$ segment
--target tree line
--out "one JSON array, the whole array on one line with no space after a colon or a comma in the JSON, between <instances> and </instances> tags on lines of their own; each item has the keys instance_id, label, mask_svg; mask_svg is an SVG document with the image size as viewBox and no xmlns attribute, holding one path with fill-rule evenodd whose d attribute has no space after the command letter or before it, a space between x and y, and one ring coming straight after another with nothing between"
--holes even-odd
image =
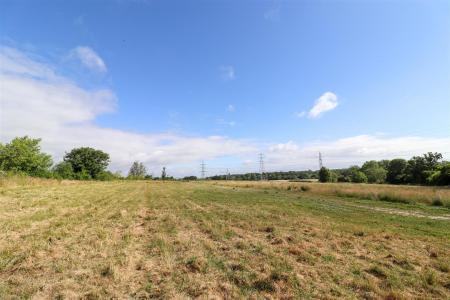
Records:
<instances>
[{"instance_id":1,"label":"tree line","mask_svg":"<svg viewBox=\"0 0 450 300\"><path fill-rule=\"evenodd\" d=\"M317 171L308 170L304 171L272 172L265 172L262 179L271 180L300 180L317 179L321 182L341 182L364 183L377 183L425 185L450 185L450 162L442 160L442 154L429 152L421 156L415 156L408 160L397 158L389 160L374 161L376 160L367 161L360 167L355 165L348 168L336 169L330 169L323 167ZM246 173L244 174L239 174L217 175L208 177L208 179L215 180L261 180L261 173Z\"/></svg>"},{"instance_id":2,"label":"tree line","mask_svg":"<svg viewBox=\"0 0 450 300\"><path fill-rule=\"evenodd\" d=\"M305 171L287 171L267 172L263 173L263 179L272 180L291 180L314 179L318 179L318 171L307 170ZM244 174L239 174L217 175L208 177L208 179L215 180L261 180L261 173L246 173Z\"/></svg>"},{"instance_id":3,"label":"tree line","mask_svg":"<svg viewBox=\"0 0 450 300\"><path fill-rule=\"evenodd\" d=\"M29 176L61 179L88 180L137 179L174 180L173 176L168 176L164 166L160 177L153 177L147 173L146 169L142 162L135 161L131 166L127 177L123 177L120 173L113 173L107 169L110 162L109 154L102 151L88 147L75 148L65 154L62 161L54 164L51 156L41 151L40 144L41 140L25 136L16 138L5 144L0 143L0 173L24 174ZM450 185L450 162L443 160L442 154L429 152L421 156L415 156L408 160L400 158L377 161L373 160L365 162L361 167L357 166L341 169L330 169L323 167L317 171L310 170L302 171L274 172L267 172L263 174L263 179L272 180L298 180L317 179L321 182L336 182L405 184L426 185ZM261 173L246 173L244 174L235 174L217 175L206 178L213 180L261 180ZM182 180L197 180L197 176L187 176Z\"/></svg>"},{"instance_id":4,"label":"tree line","mask_svg":"<svg viewBox=\"0 0 450 300\"><path fill-rule=\"evenodd\" d=\"M110 160L109 154L102 151L88 147L75 148L65 154L62 161L54 164L50 155L42 152L40 145L41 139L34 139L27 136L15 138L8 143L4 144L0 143L0 173L21 174L36 177L77 180L98 180L129 179L152 179L152 176L147 174L145 166L140 162L134 162L131 166L127 177L123 177L120 173L107 170ZM161 176L153 179L171 180L173 177L167 175L164 166Z\"/></svg>"},{"instance_id":5,"label":"tree line","mask_svg":"<svg viewBox=\"0 0 450 300\"><path fill-rule=\"evenodd\" d=\"M389 160L385 160L377 161L373 160L365 162L361 167L357 166L352 166L348 168L332 170L322 167L319 171L318 177L320 182L343 182L366 183L377 183L427 185L450 185L450 162L442 160L442 154L435 152L429 152L420 156L415 156L408 160L400 158Z\"/></svg>"}]
</instances>

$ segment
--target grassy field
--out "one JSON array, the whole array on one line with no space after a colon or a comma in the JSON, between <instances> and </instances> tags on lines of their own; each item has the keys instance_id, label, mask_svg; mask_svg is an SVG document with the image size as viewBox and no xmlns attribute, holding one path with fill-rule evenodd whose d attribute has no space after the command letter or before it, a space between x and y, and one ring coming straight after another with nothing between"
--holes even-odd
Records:
<instances>
[{"instance_id":1,"label":"grassy field","mask_svg":"<svg viewBox=\"0 0 450 300\"><path fill-rule=\"evenodd\" d=\"M310 183L173 182L120 181L114 182L65 182L36 180L16 183L1 182L0 191L0 299L33 298L39 299L160 298L339 298L398 299L427 298L450 299L450 211L447 207L430 205L437 194L444 203L449 190L431 190L427 188L383 187L412 201L380 201L383 197L367 197L382 191L357 194L356 189L364 190L364 186L345 185L341 188L348 192L336 192L336 187Z\"/></svg>"}]
</instances>

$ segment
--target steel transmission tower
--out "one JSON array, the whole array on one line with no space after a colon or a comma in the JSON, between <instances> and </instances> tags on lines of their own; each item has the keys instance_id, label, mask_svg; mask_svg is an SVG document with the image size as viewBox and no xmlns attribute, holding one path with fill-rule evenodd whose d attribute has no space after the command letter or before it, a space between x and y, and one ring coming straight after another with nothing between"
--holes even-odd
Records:
<instances>
[{"instance_id":1,"label":"steel transmission tower","mask_svg":"<svg viewBox=\"0 0 450 300\"><path fill-rule=\"evenodd\" d=\"M264 172L264 156L261 152L259 155L260 172L260 180L264 180L263 174Z\"/></svg>"},{"instance_id":2,"label":"steel transmission tower","mask_svg":"<svg viewBox=\"0 0 450 300\"><path fill-rule=\"evenodd\" d=\"M201 178L204 179L205 177L206 171L205 166L206 166L203 160L202 159L201 166Z\"/></svg>"},{"instance_id":3,"label":"steel transmission tower","mask_svg":"<svg viewBox=\"0 0 450 300\"><path fill-rule=\"evenodd\" d=\"M321 169L323 167L322 158L321 152L319 152L319 169Z\"/></svg>"}]
</instances>

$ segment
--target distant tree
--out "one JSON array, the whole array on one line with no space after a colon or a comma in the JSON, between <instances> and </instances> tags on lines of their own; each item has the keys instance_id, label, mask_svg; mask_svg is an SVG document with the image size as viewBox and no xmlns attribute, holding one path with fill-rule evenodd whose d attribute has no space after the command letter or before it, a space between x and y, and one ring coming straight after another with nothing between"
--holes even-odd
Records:
<instances>
[{"instance_id":1,"label":"distant tree","mask_svg":"<svg viewBox=\"0 0 450 300\"><path fill-rule=\"evenodd\" d=\"M75 175L72 166L69 162L64 162L64 161L55 165L52 170L57 178L68 179L74 179L75 177Z\"/></svg>"},{"instance_id":2,"label":"distant tree","mask_svg":"<svg viewBox=\"0 0 450 300\"><path fill-rule=\"evenodd\" d=\"M164 167L162 168L161 179L164 180L165 180L167 176L166 171L166 167Z\"/></svg>"},{"instance_id":3,"label":"distant tree","mask_svg":"<svg viewBox=\"0 0 450 300\"><path fill-rule=\"evenodd\" d=\"M400 184L405 182L406 173L407 161L403 159L398 158L390 161L388 166L387 169L386 181L389 183L394 184Z\"/></svg>"},{"instance_id":4,"label":"distant tree","mask_svg":"<svg viewBox=\"0 0 450 300\"><path fill-rule=\"evenodd\" d=\"M368 181L368 179L366 175L361 170L360 172L360 168L356 166L350 168L350 173L349 178L350 176L350 181L354 183L367 183Z\"/></svg>"},{"instance_id":5,"label":"distant tree","mask_svg":"<svg viewBox=\"0 0 450 300\"><path fill-rule=\"evenodd\" d=\"M193 181L197 180L197 177L195 176L187 176L182 179L188 181Z\"/></svg>"},{"instance_id":6,"label":"distant tree","mask_svg":"<svg viewBox=\"0 0 450 300\"><path fill-rule=\"evenodd\" d=\"M386 174L387 172L382 166L381 167L377 161L371 160L373 161L369 161L365 162L361 168L361 170L367 177L369 183L381 183L385 182L386 178Z\"/></svg>"},{"instance_id":7,"label":"distant tree","mask_svg":"<svg viewBox=\"0 0 450 300\"><path fill-rule=\"evenodd\" d=\"M94 149L89 147L82 147L73 149L68 153L64 157L64 161L71 164L74 172L77 179L98 179L100 173L105 171L109 163L109 155L103 151Z\"/></svg>"},{"instance_id":8,"label":"distant tree","mask_svg":"<svg viewBox=\"0 0 450 300\"><path fill-rule=\"evenodd\" d=\"M380 160L382 161L378 161L378 165L386 170L388 170L388 165L389 167L390 160Z\"/></svg>"},{"instance_id":9,"label":"distant tree","mask_svg":"<svg viewBox=\"0 0 450 300\"><path fill-rule=\"evenodd\" d=\"M50 175L49 169L52 164L52 160L50 155L41 152L40 146L39 146L41 139L33 139L26 136L14 138L11 142L4 145L0 144L0 169L6 171L21 172L31 176L46 177Z\"/></svg>"},{"instance_id":10,"label":"distant tree","mask_svg":"<svg viewBox=\"0 0 450 300\"><path fill-rule=\"evenodd\" d=\"M146 175L146 169L142 162L134 161L130 169L128 174L128 178L141 179L143 179Z\"/></svg>"},{"instance_id":11,"label":"distant tree","mask_svg":"<svg viewBox=\"0 0 450 300\"><path fill-rule=\"evenodd\" d=\"M331 170L330 171L331 176L330 178L330 182L337 182L338 180L338 174L335 172Z\"/></svg>"},{"instance_id":12,"label":"distant tree","mask_svg":"<svg viewBox=\"0 0 450 300\"><path fill-rule=\"evenodd\" d=\"M430 170L436 169L439 165L443 157L441 153L435 152L436 153L430 152L427 153L423 155L423 156L425 163L427 169Z\"/></svg>"},{"instance_id":13,"label":"distant tree","mask_svg":"<svg viewBox=\"0 0 450 300\"><path fill-rule=\"evenodd\" d=\"M367 178L365 174L361 172L359 167L357 166L352 166L346 169L342 169L334 170L338 175L338 181L341 182L346 182L363 183L367 182Z\"/></svg>"},{"instance_id":14,"label":"distant tree","mask_svg":"<svg viewBox=\"0 0 450 300\"><path fill-rule=\"evenodd\" d=\"M406 172L406 182L414 184L428 184L428 177L430 177L437 168L439 166L439 162L442 158L442 154L429 152L421 156L415 156L410 159L407 163Z\"/></svg>"},{"instance_id":15,"label":"distant tree","mask_svg":"<svg viewBox=\"0 0 450 300\"><path fill-rule=\"evenodd\" d=\"M324 167L322 167L319 171L319 181L322 182L332 182L333 180L333 174L328 168Z\"/></svg>"},{"instance_id":16,"label":"distant tree","mask_svg":"<svg viewBox=\"0 0 450 300\"><path fill-rule=\"evenodd\" d=\"M450 162L443 162L443 163L439 165L435 171L427 178L429 184L436 185L446 185L450 186Z\"/></svg>"}]
</instances>

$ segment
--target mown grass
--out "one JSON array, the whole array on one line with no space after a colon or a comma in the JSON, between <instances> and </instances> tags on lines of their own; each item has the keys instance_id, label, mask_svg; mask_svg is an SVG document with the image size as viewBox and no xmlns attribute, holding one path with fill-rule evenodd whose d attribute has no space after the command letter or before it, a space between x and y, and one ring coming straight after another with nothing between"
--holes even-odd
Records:
<instances>
[{"instance_id":1,"label":"mown grass","mask_svg":"<svg viewBox=\"0 0 450 300\"><path fill-rule=\"evenodd\" d=\"M445 218L448 212L447 208L368 200L314 192L314 186L304 192L299 188L245 188L238 185L219 185L209 182L163 182L128 181L124 182L85 182L36 185L5 185L0 191L0 298L150 298L351 298L393 299L430 298L450 298L450 278L449 267L450 221ZM371 209L395 209L394 213ZM421 214L398 214L417 210Z\"/></svg>"}]
</instances>

